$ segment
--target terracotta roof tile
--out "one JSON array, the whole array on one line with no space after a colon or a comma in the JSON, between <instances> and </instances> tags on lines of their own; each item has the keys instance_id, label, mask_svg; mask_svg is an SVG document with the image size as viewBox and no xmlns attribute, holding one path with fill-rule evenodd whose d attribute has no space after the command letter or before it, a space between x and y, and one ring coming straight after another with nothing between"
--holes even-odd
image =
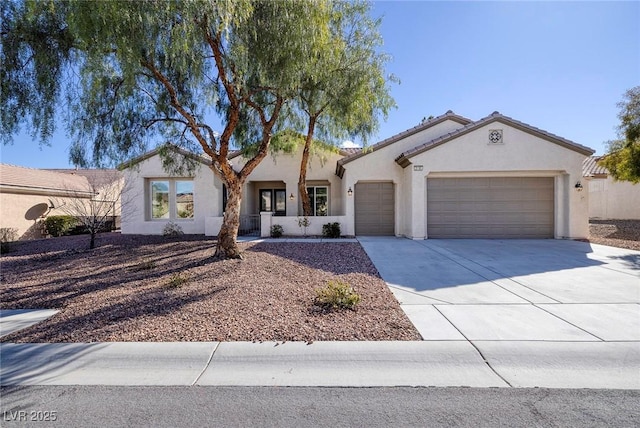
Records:
<instances>
[{"instance_id":1,"label":"terracotta roof tile","mask_svg":"<svg viewBox=\"0 0 640 428\"><path fill-rule=\"evenodd\" d=\"M599 165L598 162L603 156L591 156L586 158L583 162L582 168L584 177L608 177L608 170L604 167Z\"/></svg>"}]
</instances>

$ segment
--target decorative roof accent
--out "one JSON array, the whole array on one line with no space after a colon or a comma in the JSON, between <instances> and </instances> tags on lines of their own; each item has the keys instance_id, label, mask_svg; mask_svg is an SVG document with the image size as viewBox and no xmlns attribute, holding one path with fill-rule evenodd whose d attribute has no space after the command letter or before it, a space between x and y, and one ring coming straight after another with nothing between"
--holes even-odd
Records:
<instances>
[{"instance_id":1,"label":"decorative roof accent","mask_svg":"<svg viewBox=\"0 0 640 428\"><path fill-rule=\"evenodd\" d=\"M0 164L0 189L25 192L67 192L91 194L87 178L80 175L64 173L41 169L37 169L18 166L7 164Z\"/></svg>"},{"instance_id":2,"label":"decorative roof accent","mask_svg":"<svg viewBox=\"0 0 640 428\"><path fill-rule=\"evenodd\" d=\"M598 164L598 161L602 159L602 156L591 156L586 158L583 162L582 169L582 173L583 177L603 178L607 178L609 173L606 168Z\"/></svg>"},{"instance_id":3,"label":"decorative roof accent","mask_svg":"<svg viewBox=\"0 0 640 428\"><path fill-rule=\"evenodd\" d=\"M428 120L407 130L392 136L377 143L369 147L362 149L339 160L336 169L336 175L342 177L344 173L344 169L343 165L361 157L385 147L412 135L434 126L447 120L452 120L461 124L462 125L467 125L473 122L469 119L456 114L452 110L448 110L445 114L439 116Z\"/></svg>"},{"instance_id":4,"label":"decorative roof accent","mask_svg":"<svg viewBox=\"0 0 640 428\"><path fill-rule=\"evenodd\" d=\"M396 158L396 162L404 168L410 164L410 158L445 143L492 123L498 121L527 133L531 134L566 148L588 156L593 154L594 150L566 139L501 114L496 111L490 115L475 122L470 123L459 129L441 136L405 152Z\"/></svg>"}]
</instances>

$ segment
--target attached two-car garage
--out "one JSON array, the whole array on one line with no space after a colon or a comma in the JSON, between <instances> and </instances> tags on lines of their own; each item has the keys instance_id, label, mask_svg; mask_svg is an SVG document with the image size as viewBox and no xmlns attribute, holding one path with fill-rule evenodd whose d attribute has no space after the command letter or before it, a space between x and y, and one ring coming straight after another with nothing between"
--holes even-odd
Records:
<instances>
[{"instance_id":1,"label":"attached two-car garage","mask_svg":"<svg viewBox=\"0 0 640 428\"><path fill-rule=\"evenodd\" d=\"M473 178L427 178L427 238L554 238L554 177L475 177Z\"/></svg>"},{"instance_id":2,"label":"attached two-car garage","mask_svg":"<svg viewBox=\"0 0 640 428\"><path fill-rule=\"evenodd\" d=\"M554 177L466 177L464 178L427 178L427 237L431 239L436 238L554 238ZM355 185L355 227L356 235L384 235L391 236L395 234L394 195L394 185L390 182L362 182Z\"/></svg>"}]
</instances>

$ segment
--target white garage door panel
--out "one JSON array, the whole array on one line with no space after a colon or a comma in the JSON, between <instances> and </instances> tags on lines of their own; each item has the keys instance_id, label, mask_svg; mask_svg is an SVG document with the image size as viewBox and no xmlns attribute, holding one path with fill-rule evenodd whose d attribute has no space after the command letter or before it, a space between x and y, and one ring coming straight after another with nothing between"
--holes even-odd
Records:
<instances>
[{"instance_id":1,"label":"white garage door panel","mask_svg":"<svg viewBox=\"0 0 640 428\"><path fill-rule=\"evenodd\" d=\"M429 238L552 238L554 234L554 179L550 177L486 177L484 178L435 178L427 180L427 225Z\"/></svg>"}]
</instances>

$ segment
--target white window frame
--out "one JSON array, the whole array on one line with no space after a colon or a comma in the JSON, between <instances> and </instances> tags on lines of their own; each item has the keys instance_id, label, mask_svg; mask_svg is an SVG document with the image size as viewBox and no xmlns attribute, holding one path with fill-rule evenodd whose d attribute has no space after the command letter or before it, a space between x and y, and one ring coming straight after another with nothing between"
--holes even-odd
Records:
<instances>
[{"instance_id":1,"label":"white window frame","mask_svg":"<svg viewBox=\"0 0 640 428\"><path fill-rule=\"evenodd\" d=\"M313 216L323 217L325 216L329 216L330 210L330 186L326 185L319 185L317 186L307 186L307 192L309 192L309 189L313 189L313 197L310 195L310 201L312 208ZM327 203L326 201L327 208L325 215L317 215L316 201L317 193L316 189L319 188L327 189L326 190Z\"/></svg>"},{"instance_id":2,"label":"white window frame","mask_svg":"<svg viewBox=\"0 0 640 428\"><path fill-rule=\"evenodd\" d=\"M148 178L146 184L146 201L147 220L152 221L185 221L190 222L194 221L195 215L195 189L194 180L191 178L177 178L160 177L156 178ZM193 217L187 218L179 217L177 211L178 206L177 201L177 182L188 182L192 183L192 187L194 202L194 213ZM153 193L152 186L154 182L168 182L168 194L169 214L169 218L159 218L153 217Z\"/></svg>"}]
</instances>

